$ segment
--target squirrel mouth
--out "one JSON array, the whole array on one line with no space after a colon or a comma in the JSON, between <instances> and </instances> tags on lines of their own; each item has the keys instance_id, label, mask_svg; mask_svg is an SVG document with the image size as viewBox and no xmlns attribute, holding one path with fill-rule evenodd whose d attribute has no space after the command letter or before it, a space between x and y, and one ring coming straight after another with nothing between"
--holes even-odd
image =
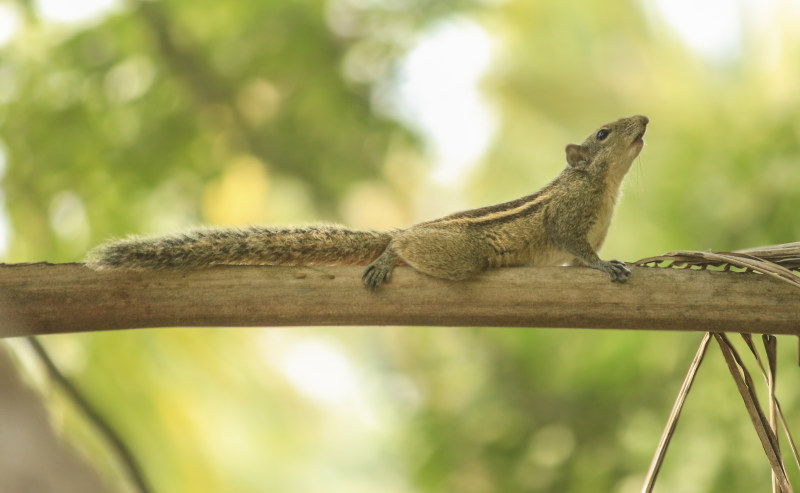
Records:
<instances>
[{"instance_id":1,"label":"squirrel mouth","mask_svg":"<svg viewBox=\"0 0 800 493\"><path fill-rule=\"evenodd\" d=\"M645 133L645 130L642 130L639 134L638 133L634 139L633 138L632 144L644 143L643 142L643 137Z\"/></svg>"}]
</instances>

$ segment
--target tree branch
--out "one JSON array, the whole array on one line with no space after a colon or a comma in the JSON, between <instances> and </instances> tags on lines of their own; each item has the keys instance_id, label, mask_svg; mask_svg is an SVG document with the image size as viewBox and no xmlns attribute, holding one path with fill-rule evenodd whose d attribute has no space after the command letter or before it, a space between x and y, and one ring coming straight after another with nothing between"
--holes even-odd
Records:
<instances>
[{"instance_id":1,"label":"tree branch","mask_svg":"<svg viewBox=\"0 0 800 493\"><path fill-rule=\"evenodd\" d=\"M393 281L372 294L361 286L362 267L289 267L221 266L195 270L93 271L80 264L40 264L0 264L0 337L136 328L206 326L383 325L552 327L769 333L800 335L800 290L787 283L757 274L634 267L632 276L625 285L610 283L607 277L589 268L507 268L490 271L469 282L453 282L430 278L404 266L396 269Z\"/></svg>"}]
</instances>

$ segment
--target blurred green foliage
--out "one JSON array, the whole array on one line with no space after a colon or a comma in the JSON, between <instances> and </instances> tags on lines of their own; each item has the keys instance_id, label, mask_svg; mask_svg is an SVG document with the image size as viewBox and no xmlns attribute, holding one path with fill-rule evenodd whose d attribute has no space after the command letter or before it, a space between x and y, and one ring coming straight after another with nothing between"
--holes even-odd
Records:
<instances>
[{"instance_id":1,"label":"blurred green foliage","mask_svg":"<svg viewBox=\"0 0 800 493\"><path fill-rule=\"evenodd\" d=\"M563 149L606 121L638 112L651 117L646 146L632 173L602 256L631 260L675 249L729 249L800 240L800 40L788 1L763 24L746 23L734 54L717 60L686 48L652 2L572 2L374 1L130 1L90 23L66 25L43 21L33 2L12 2L24 26L0 51L0 148L4 156L2 192L11 233L7 261L76 261L92 245L111 235L170 230L196 223L281 222L344 220L355 226L396 227L449 212L451 203L484 205L525 195L545 183L563 167ZM423 492L638 491L669 409L700 338L697 334L500 329L351 327L335 329L148 330L44 338L61 365L119 429L141 461L156 491ZM400 82L398 64L425 32L455 17L480 23L497 41L494 62L482 86L499 119L493 146L457 192L440 188L428 181L425 136L379 108ZM688 403L656 491L748 492L768 487L768 465L722 359L712 347ZM51 403L66 430L116 485L123 482L106 451L61 399ZM783 343L779 391L789 423L796 423L800 412L795 353Z\"/></svg>"}]
</instances>

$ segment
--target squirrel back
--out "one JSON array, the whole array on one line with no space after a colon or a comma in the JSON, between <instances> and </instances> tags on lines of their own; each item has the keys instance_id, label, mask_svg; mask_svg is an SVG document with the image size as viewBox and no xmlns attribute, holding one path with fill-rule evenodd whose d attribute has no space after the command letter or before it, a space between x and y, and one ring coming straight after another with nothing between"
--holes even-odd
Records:
<instances>
[{"instance_id":1,"label":"squirrel back","mask_svg":"<svg viewBox=\"0 0 800 493\"><path fill-rule=\"evenodd\" d=\"M391 241L391 233L365 230L361 231L352 230L336 225L317 225L295 228L282 228L255 226L236 228L200 228L180 233L162 236L132 236L103 244L91 250L87 256L87 266L97 270L116 268L134 268L198 267L221 264L234 265L366 265L380 255Z\"/></svg>"}]
</instances>

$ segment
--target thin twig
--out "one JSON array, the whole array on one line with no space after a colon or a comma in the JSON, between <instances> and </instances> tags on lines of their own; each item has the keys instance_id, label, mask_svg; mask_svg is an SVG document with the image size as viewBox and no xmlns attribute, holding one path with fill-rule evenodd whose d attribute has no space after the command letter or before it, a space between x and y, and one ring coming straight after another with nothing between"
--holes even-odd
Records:
<instances>
[{"instance_id":1,"label":"thin twig","mask_svg":"<svg viewBox=\"0 0 800 493\"><path fill-rule=\"evenodd\" d=\"M58 384L86 417L105 438L118 457L129 477L140 493L153 493L148 485L143 473L132 452L120 436L102 415L88 400L83 394L57 367L37 338L28 336L27 341L35 353L45 366L49 377Z\"/></svg>"}]
</instances>

